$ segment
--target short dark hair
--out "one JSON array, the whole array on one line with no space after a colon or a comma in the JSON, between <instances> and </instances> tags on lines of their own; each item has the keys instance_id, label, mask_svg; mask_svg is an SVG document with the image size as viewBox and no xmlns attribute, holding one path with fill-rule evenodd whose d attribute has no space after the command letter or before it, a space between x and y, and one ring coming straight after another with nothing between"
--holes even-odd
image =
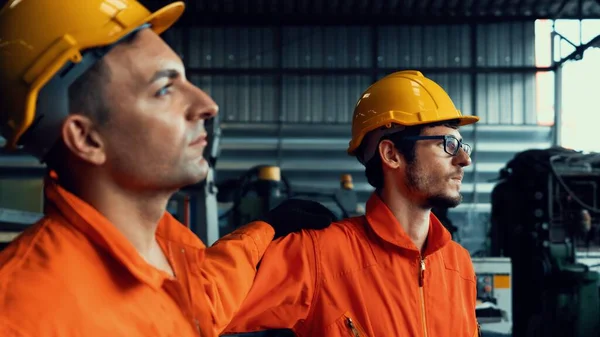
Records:
<instances>
[{"instance_id":1,"label":"short dark hair","mask_svg":"<svg viewBox=\"0 0 600 337\"><path fill-rule=\"evenodd\" d=\"M384 187L384 181L382 163L378 150L378 146L381 141L387 139L391 140L400 153L410 165L415 159L415 141L407 141L403 139L407 137L422 135L421 134L424 129L439 126L445 126L453 128L457 128L459 124L459 120L451 120L446 121L407 127L403 130L383 137L379 140L375 154L365 165L365 175L370 185L379 190ZM359 154L363 152L365 143L363 142L358 150Z\"/></svg>"},{"instance_id":2,"label":"short dark hair","mask_svg":"<svg viewBox=\"0 0 600 337\"><path fill-rule=\"evenodd\" d=\"M110 108L107 102L105 91L107 83L110 83L111 71L104 59L100 59L88 70L70 85L68 92L69 107L70 113L80 113L86 115L99 125L104 125L110 120ZM67 164L68 152L61 136L45 156L44 161L49 169L56 171L60 178L62 172L67 173L68 163ZM139 35L139 29L122 39L118 44L133 44Z\"/></svg>"},{"instance_id":3,"label":"short dark hair","mask_svg":"<svg viewBox=\"0 0 600 337\"><path fill-rule=\"evenodd\" d=\"M86 115L100 125L107 123L109 119L109 109L105 95L105 86L110 80L111 73L109 68L102 59L96 63L70 86L68 91L69 109L71 113L80 113ZM62 137L58 140L46 155L44 160L49 169L56 171L58 175L66 170L67 153Z\"/></svg>"},{"instance_id":4,"label":"short dark hair","mask_svg":"<svg viewBox=\"0 0 600 337\"><path fill-rule=\"evenodd\" d=\"M102 58L87 71L70 86L68 91L70 112L82 113L89 117L99 124L103 124L107 122L109 117L109 109L105 95L105 91L106 83L110 82L111 73L109 68Z\"/></svg>"}]
</instances>

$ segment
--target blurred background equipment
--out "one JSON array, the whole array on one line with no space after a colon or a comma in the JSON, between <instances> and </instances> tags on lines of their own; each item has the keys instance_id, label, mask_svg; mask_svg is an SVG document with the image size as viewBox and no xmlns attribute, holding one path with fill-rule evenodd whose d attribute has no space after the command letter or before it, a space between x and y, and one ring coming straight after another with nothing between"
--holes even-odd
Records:
<instances>
[{"instance_id":1,"label":"blurred background equipment","mask_svg":"<svg viewBox=\"0 0 600 337\"><path fill-rule=\"evenodd\" d=\"M10 209L0 208L0 250L6 247L11 241L28 227L37 221L42 218L43 214L39 213L24 211Z\"/></svg>"},{"instance_id":2,"label":"blurred background equipment","mask_svg":"<svg viewBox=\"0 0 600 337\"><path fill-rule=\"evenodd\" d=\"M579 337L600 335L600 309L599 274L591 269L590 262L583 264L578 256L587 252L600 252L600 237L598 229L600 222L600 154L585 154L559 147L547 149L534 149L518 153L500 173L500 180L492 193L492 221L491 234L493 255L510 257L512 265L512 303L513 337L538 336L553 337L566 336Z\"/></svg>"},{"instance_id":3,"label":"blurred background equipment","mask_svg":"<svg viewBox=\"0 0 600 337\"><path fill-rule=\"evenodd\" d=\"M512 306L511 263L509 258L503 257L474 257L472 258L477 277L477 300L478 302L476 312L478 321L487 331L506 335L510 335L512 328Z\"/></svg>"},{"instance_id":4,"label":"blurred background equipment","mask_svg":"<svg viewBox=\"0 0 600 337\"><path fill-rule=\"evenodd\" d=\"M341 175L339 188L332 191L325 190L320 191L313 189L306 191L299 187L292 188L287 177L277 166L262 165L253 168L244 173L240 178L226 181L219 186L218 202L232 205L219 216L223 231L228 232L257 219L287 199L292 198L308 199L335 206L329 208L339 219L360 214L357 196L353 189L352 178L349 174Z\"/></svg>"},{"instance_id":5,"label":"blurred background equipment","mask_svg":"<svg viewBox=\"0 0 600 337\"><path fill-rule=\"evenodd\" d=\"M219 187L219 202L227 202L231 203L232 207L218 217L226 221L226 226L222 226L231 230L248 223L256 219L275 207L289 196L291 191L288 183L286 179L282 180L280 168L275 166L257 166L248 171L238 179L226 182Z\"/></svg>"}]
</instances>

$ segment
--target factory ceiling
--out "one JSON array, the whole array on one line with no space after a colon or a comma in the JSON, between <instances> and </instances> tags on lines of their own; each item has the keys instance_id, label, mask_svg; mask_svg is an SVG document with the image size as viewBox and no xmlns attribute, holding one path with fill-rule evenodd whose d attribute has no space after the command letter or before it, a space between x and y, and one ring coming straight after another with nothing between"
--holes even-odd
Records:
<instances>
[{"instance_id":1,"label":"factory ceiling","mask_svg":"<svg viewBox=\"0 0 600 337\"><path fill-rule=\"evenodd\" d=\"M365 24L414 24L459 23L525 21L540 19L600 19L600 0L219 0L186 0L188 9L183 22L192 25L229 25L233 24L246 25L268 25L272 24L303 25L315 24L324 25ZM170 2L163 0L141 0L153 9Z\"/></svg>"}]
</instances>

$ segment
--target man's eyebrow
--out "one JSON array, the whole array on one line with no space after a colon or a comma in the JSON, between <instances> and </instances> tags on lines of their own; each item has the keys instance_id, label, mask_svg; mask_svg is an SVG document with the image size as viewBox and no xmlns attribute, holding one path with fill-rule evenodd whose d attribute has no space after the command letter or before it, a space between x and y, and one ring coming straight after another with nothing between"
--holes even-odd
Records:
<instances>
[{"instance_id":1,"label":"man's eyebrow","mask_svg":"<svg viewBox=\"0 0 600 337\"><path fill-rule=\"evenodd\" d=\"M450 133L449 133L444 136L449 136L453 137L462 142L463 141L463 137L462 136L458 136Z\"/></svg>"},{"instance_id":2,"label":"man's eyebrow","mask_svg":"<svg viewBox=\"0 0 600 337\"><path fill-rule=\"evenodd\" d=\"M174 79L180 76L180 72L178 70L172 69L163 69L165 70L160 70L158 71L154 74L149 82L150 84L158 80L163 78Z\"/></svg>"}]
</instances>

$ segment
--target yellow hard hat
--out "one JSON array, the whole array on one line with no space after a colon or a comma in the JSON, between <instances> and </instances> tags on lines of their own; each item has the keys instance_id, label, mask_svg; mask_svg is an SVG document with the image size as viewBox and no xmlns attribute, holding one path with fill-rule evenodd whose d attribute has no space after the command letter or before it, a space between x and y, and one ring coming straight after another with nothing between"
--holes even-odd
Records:
<instances>
[{"instance_id":1,"label":"yellow hard hat","mask_svg":"<svg viewBox=\"0 0 600 337\"><path fill-rule=\"evenodd\" d=\"M110 46L147 24L154 31L159 34L166 30L180 17L184 10L184 2L176 2L166 6L153 14L135 0L10 0L0 11L0 132L6 140L8 149L14 149L23 135L30 127L35 126L33 152L40 158L58 138L60 124L68 113L67 92L69 85L103 55L97 51L94 58L91 51ZM91 56L85 57L88 50Z\"/></svg>"},{"instance_id":2,"label":"yellow hard hat","mask_svg":"<svg viewBox=\"0 0 600 337\"><path fill-rule=\"evenodd\" d=\"M355 107L352 123L352 137L347 152L351 155L356 155L356 150L360 145L367 133L382 127L392 128L393 125L411 126L458 119L461 126L477 122L479 118L475 116L463 116L455 106L448 94L435 82L427 78L420 71L408 70L393 73L379 80L370 86L362 95Z\"/></svg>"}]
</instances>

